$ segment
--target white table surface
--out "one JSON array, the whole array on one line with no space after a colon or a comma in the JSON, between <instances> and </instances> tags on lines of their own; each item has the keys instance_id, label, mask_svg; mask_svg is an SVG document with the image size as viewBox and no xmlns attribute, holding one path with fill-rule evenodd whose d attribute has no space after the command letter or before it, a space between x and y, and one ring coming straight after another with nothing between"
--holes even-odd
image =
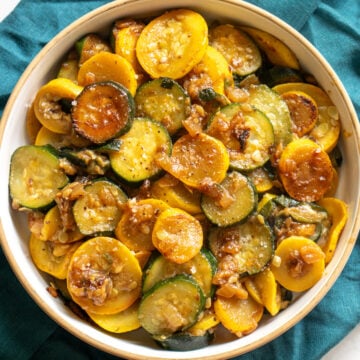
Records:
<instances>
[{"instance_id":1,"label":"white table surface","mask_svg":"<svg viewBox=\"0 0 360 360\"><path fill-rule=\"evenodd\" d=\"M324 356L321 360L336 360L340 359L349 360L360 360L360 324L352 330L342 341ZM0 5L0 21L2 21L13 9L21 0L1 0Z\"/></svg>"}]
</instances>

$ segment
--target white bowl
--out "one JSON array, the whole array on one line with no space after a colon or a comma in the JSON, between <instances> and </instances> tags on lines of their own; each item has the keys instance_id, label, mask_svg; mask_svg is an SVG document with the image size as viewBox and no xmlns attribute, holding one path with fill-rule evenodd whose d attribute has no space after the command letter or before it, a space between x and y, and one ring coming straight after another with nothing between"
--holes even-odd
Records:
<instances>
[{"instance_id":1,"label":"white bowl","mask_svg":"<svg viewBox=\"0 0 360 360\"><path fill-rule=\"evenodd\" d=\"M47 44L30 64L19 80L5 108L1 122L1 141L0 160L3 180L0 186L0 214L1 218L0 231L3 249L14 272L30 295L49 316L71 333L88 343L102 350L125 358L138 359L220 359L229 358L252 350L276 338L298 322L315 307L326 294L340 274L348 259L356 240L360 227L359 204L359 191L360 165L359 159L360 135L357 117L348 95L340 81L328 63L306 39L285 23L267 12L247 3L236 0L177 0L167 1L145 0L121 0L112 2L80 18L61 32ZM296 54L303 69L315 75L320 85L329 95L341 114L343 134L348 134L340 139L340 144L344 158L340 174L339 185L336 196L348 203L349 217L332 260L327 267L323 278L312 288L303 294L288 308L272 318L264 318L256 331L242 338L236 339L224 333L217 337L214 343L206 348L185 352L173 352L159 349L142 330L115 336L88 324L73 314L61 301L50 296L46 289L49 279L35 268L30 258L28 246L28 232L25 218L11 209L9 199L7 178L9 174L10 157L14 150L27 142L25 123L26 112L37 90L54 76L60 60L72 46L77 39L90 32L108 31L111 24L115 19L142 14L162 12L170 7L186 7L198 11L210 19L215 19L257 27L274 35L286 43Z\"/></svg>"}]
</instances>

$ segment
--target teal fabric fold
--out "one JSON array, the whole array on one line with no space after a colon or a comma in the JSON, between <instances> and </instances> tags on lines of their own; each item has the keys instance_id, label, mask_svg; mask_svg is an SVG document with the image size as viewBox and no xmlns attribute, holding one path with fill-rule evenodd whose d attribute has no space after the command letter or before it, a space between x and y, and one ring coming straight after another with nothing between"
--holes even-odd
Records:
<instances>
[{"instance_id":1,"label":"teal fabric fold","mask_svg":"<svg viewBox=\"0 0 360 360\"><path fill-rule=\"evenodd\" d=\"M101 359L106 360L115 360L114 356L107 354L84 343L60 327L43 312L28 295L17 280L0 250L0 348L0 359L7 360L58 360L68 358L75 360ZM251 0L249 2L268 10L288 23L298 30L317 47L338 74L349 94L359 115L360 111L360 24L360 2L356 0L284 0L280 1L266 0ZM310 314L280 337L256 350L235 358L239 360L262 360L266 358L281 360L318 360L360 322L360 242L358 241L350 258L343 272L327 295ZM22 0L15 10L0 25L0 72L1 76L0 95L0 115L3 110L10 93L27 65L50 39L74 20L91 10L107 2L96 0L85 1L75 0Z\"/></svg>"}]
</instances>

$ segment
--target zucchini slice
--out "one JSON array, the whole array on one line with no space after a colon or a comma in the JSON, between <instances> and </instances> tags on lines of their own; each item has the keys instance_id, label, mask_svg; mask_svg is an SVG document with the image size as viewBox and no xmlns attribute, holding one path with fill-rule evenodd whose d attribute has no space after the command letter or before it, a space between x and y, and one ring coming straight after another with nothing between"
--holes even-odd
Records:
<instances>
[{"instance_id":1,"label":"zucchini slice","mask_svg":"<svg viewBox=\"0 0 360 360\"><path fill-rule=\"evenodd\" d=\"M183 264L177 264L167 259L163 256L159 255L151 261L144 273L143 290L144 294L146 292L160 281L174 276L180 274L185 274L192 275L202 289L205 296L210 297L213 291L212 278L216 271L217 265L214 255L207 249L203 248L195 257Z\"/></svg>"},{"instance_id":2,"label":"zucchini slice","mask_svg":"<svg viewBox=\"0 0 360 360\"><path fill-rule=\"evenodd\" d=\"M199 315L203 309L205 304L205 298L200 287L192 277L181 274L161 281L144 294L139 307L139 320L142 327L149 333L156 336L168 336L180 331L183 331L192 326L198 319Z\"/></svg>"},{"instance_id":3,"label":"zucchini slice","mask_svg":"<svg viewBox=\"0 0 360 360\"><path fill-rule=\"evenodd\" d=\"M71 113L73 125L76 131L82 136L95 143L103 143L124 133L129 130L134 116L134 111L135 107L133 98L128 90L120 84L112 81L106 81L102 82L96 82L86 86L78 96L74 102Z\"/></svg>"},{"instance_id":4,"label":"zucchini slice","mask_svg":"<svg viewBox=\"0 0 360 360\"><path fill-rule=\"evenodd\" d=\"M187 351L199 349L208 346L214 338L214 332L207 331L202 335L197 335L197 336L184 332L176 333L166 337L161 336L153 337L157 344L159 344L163 348L167 350L178 351Z\"/></svg>"},{"instance_id":5,"label":"zucchini slice","mask_svg":"<svg viewBox=\"0 0 360 360\"><path fill-rule=\"evenodd\" d=\"M21 206L33 209L44 209L50 207L54 201L56 193L68 183L69 179L60 167L60 163L54 149L49 146L24 145L16 149L12 155L10 167L9 184L10 195L13 201L13 206L17 207Z\"/></svg>"},{"instance_id":6,"label":"zucchini slice","mask_svg":"<svg viewBox=\"0 0 360 360\"><path fill-rule=\"evenodd\" d=\"M266 224L261 216L256 215L251 217L249 220L242 224L238 224L224 228L213 228L209 234L209 245L211 250L219 262L228 256L232 256L237 267L237 271L240 276L252 275L258 273L268 266L274 254L274 238L271 228ZM230 254L227 249L234 249Z\"/></svg>"},{"instance_id":7,"label":"zucchini slice","mask_svg":"<svg viewBox=\"0 0 360 360\"><path fill-rule=\"evenodd\" d=\"M267 202L260 212L265 217L269 224L273 227L277 242L279 242L285 238L292 236L301 236L306 237L314 241L324 240L327 236L331 225L329 216L326 210L322 207L313 203L299 202L283 195L280 195Z\"/></svg>"},{"instance_id":8,"label":"zucchini slice","mask_svg":"<svg viewBox=\"0 0 360 360\"><path fill-rule=\"evenodd\" d=\"M86 194L77 200L76 201L73 206L73 212L75 221L81 233L85 235L104 234L114 231L116 226L120 219L122 214L122 206L127 200L126 194L115 184L105 179L95 181L91 184L85 187Z\"/></svg>"},{"instance_id":9,"label":"zucchini slice","mask_svg":"<svg viewBox=\"0 0 360 360\"><path fill-rule=\"evenodd\" d=\"M109 155L111 166L115 173L121 178L130 183L137 183L149 178L152 178L160 173L162 169L157 164L155 160L158 153L163 152L167 154L171 154L172 144L171 139L168 132L165 127L161 124L148 118L135 118L132 127L127 133L120 137L122 144L118 152L114 152Z\"/></svg>"},{"instance_id":10,"label":"zucchini slice","mask_svg":"<svg viewBox=\"0 0 360 360\"><path fill-rule=\"evenodd\" d=\"M292 140L292 125L290 113L285 101L281 97L279 94L272 90L267 85L261 84L259 85L252 85L248 88L249 96L248 102L264 113L269 119L273 126L275 138L275 145L283 144L284 146Z\"/></svg>"},{"instance_id":11,"label":"zucchini slice","mask_svg":"<svg viewBox=\"0 0 360 360\"><path fill-rule=\"evenodd\" d=\"M247 171L261 166L269 160L271 150L274 144L274 132L272 124L265 114L254 108L249 111L241 103L233 103L222 108L211 117L207 130L208 134L221 140L225 145L229 151L230 161L230 165L233 169Z\"/></svg>"},{"instance_id":12,"label":"zucchini slice","mask_svg":"<svg viewBox=\"0 0 360 360\"><path fill-rule=\"evenodd\" d=\"M136 110L136 116L141 117L148 117L159 122L164 125L171 135L172 135L182 127L182 121L186 119L190 112L190 101L188 96L180 85L175 81L169 78L159 78L150 81L142 85L137 91L135 96Z\"/></svg>"},{"instance_id":13,"label":"zucchini slice","mask_svg":"<svg viewBox=\"0 0 360 360\"><path fill-rule=\"evenodd\" d=\"M257 193L251 180L244 175L236 171L231 171L226 177L219 186L219 195L215 190L215 194L203 195L201 199L201 206L204 213L211 222L219 226L228 226L244 220L256 209L258 200Z\"/></svg>"}]
</instances>

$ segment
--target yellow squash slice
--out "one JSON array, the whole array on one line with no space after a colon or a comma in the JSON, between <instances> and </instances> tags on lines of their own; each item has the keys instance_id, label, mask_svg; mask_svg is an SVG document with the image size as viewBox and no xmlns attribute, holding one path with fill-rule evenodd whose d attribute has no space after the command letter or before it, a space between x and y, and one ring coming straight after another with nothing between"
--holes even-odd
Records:
<instances>
[{"instance_id":1,"label":"yellow squash slice","mask_svg":"<svg viewBox=\"0 0 360 360\"><path fill-rule=\"evenodd\" d=\"M321 278L323 274L325 266L325 255L319 245L307 238L299 236L291 236L281 241L281 242L275 251L275 256L280 258L280 265L278 266L273 263L271 268L276 280L285 288L291 291L300 292L307 290L317 283Z\"/></svg>"},{"instance_id":2,"label":"yellow squash slice","mask_svg":"<svg viewBox=\"0 0 360 360\"><path fill-rule=\"evenodd\" d=\"M200 252L203 242L203 232L200 222L195 218L183 210L174 208L169 208L161 213L155 222L152 234L152 240L154 245L164 257L176 263L181 264L191 259Z\"/></svg>"},{"instance_id":3,"label":"yellow squash slice","mask_svg":"<svg viewBox=\"0 0 360 360\"><path fill-rule=\"evenodd\" d=\"M128 60L117 54L106 52L101 52L93 56L83 63L78 72L78 83L83 86L91 84L95 82L114 81L126 87L133 96L136 92L137 84L136 74L132 66Z\"/></svg>"},{"instance_id":4,"label":"yellow squash slice","mask_svg":"<svg viewBox=\"0 0 360 360\"><path fill-rule=\"evenodd\" d=\"M341 200L336 198L330 197L326 197L319 200L318 204L326 209L331 219L332 224L326 241L324 244L319 244L324 252L325 254L325 264L329 263L333 256L340 236L348 218L348 212L347 205Z\"/></svg>"},{"instance_id":5,"label":"yellow squash slice","mask_svg":"<svg viewBox=\"0 0 360 360\"><path fill-rule=\"evenodd\" d=\"M295 199L301 201L317 201L329 190L332 185L333 169L331 161L327 153L318 144L308 139L303 138L295 140L288 144L282 153L278 165L279 175L285 189L290 196Z\"/></svg>"},{"instance_id":6,"label":"yellow squash slice","mask_svg":"<svg viewBox=\"0 0 360 360\"><path fill-rule=\"evenodd\" d=\"M72 256L76 249L80 246L81 242L77 242L69 244L65 244L57 243L50 241L45 241L41 240L38 236L31 234L29 245L30 253L33 261L37 268L59 279L65 279L67 275L68 267Z\"/></svg>"},{"instance_id":7,"label":"yellow squash slice","mask_svg":"<svg viewBox=\"0 0 360 360\"><path fill-rule=\"evenodd\" d=\"M71 80L64 78L57 78L50 81L41 87L37 93L34 102L34 108L35 116L43 126L56 133L67 134L71 132L72 126L71 118L69 113L64 111L62 107L61 100L65 99L68 100L73 100L78 96L84 87L77 85Z\"/></svg>"},{"instance_id":8,"label":"yellow squash slice","mask_svg":"<svg viewBox=\"0 0 360 360\"><path fill-rule=\"evenodd\" d=\"M151 21L144 29L139 36L136 47L136 53L140 64L152 78L167 77L174 79L180 78L187 74L204 56L208 43L208 28L205 19L199 14L191 10L183 9L178 9L167 12Z\"/></svg>"},{"instance_id":9,"label":"yellow squash slice","mask_svg":"<svg viewBox=\"0 0 360 360\"><path fill-rule=\"evenodd\" d=\"M264 307L250 297L246 299L239 299L235 297L227 298L218 296L214 303L214 308L216 316L225 328L239 337L250 333L256 329L260 320L262 318Z\"/></svg>"},{"instance_id":10,"label":"yellow squash slice","mask_svg":"<svg viewBox=\"0 0 360 360\"><path fill-rule=\"evenodd\" d=\"M95 237L84 242L76 251L73 255L70 262L67 277L67 286L72 299L83 309L88 312L104 315L114 314L129 308L138 298L141 292L142 271L138 261L133 253L123 244L119 240L108 237Z\"/></svg>"}]
</instances>

